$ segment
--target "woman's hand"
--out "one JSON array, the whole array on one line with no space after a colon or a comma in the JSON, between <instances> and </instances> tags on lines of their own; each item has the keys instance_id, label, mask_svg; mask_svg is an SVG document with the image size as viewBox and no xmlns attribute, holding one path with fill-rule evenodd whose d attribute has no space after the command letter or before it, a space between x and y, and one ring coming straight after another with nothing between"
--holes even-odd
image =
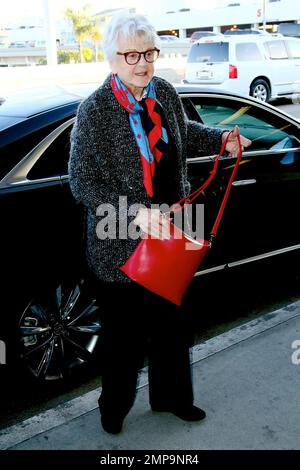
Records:
<instances>
[{"instance_id":1,"label":"woman's hand","mask_svg":"<svg viewBox=\"0 0 300 470\"><path fill-rule=\"evenodd\" d=\"M237 125L234 129L227 142L225 149L229 154L229 156L237 157L238 155L239 149L237 137L239 131ZM242 147L242 151L246 147L250 146L252 142L247 138L241 135L240 134L240 139ZM223 143L229 133L230 132L224 132L222 135L222 143Z\"/></svg>"},{"instance_id":2,"label":"woman's hand","mask_svg":"<svg viewBox=\"0 0 300 470\"><path fill-rule=\"evenodd\" d=\"M140 208L133 222L142 229L142 231L148 235L152 238L165 239L170 239L170 224L171 220L168 216L164 214L158 209Z\"/></svg>"}]
</instances>

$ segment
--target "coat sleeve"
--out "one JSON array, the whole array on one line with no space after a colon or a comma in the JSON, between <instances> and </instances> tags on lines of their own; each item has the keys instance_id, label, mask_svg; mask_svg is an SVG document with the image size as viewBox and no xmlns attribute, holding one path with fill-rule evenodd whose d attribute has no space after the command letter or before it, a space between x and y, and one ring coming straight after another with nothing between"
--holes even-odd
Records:
<instances>
[{"instance_id":1,"label":"coat sleeve","mask_svg":"<svg viewBox=\"0 0 300 470\"><path fill-rule=\"evenodd\" d=\"M107 177L106 160L104 156L96 159L97 148L96 150L97 134L96 128L93 124L97 118L96 110L89 104L83 102L78 110L76 118L71 134L71 141L70 156L68 165L70 189L74 197L77 201L91 208L96 208L105 198L105 180L109 181Z\"/></svg>"},{"instance_id":2,"label":"coat sleeve","mask_svg":"<svg viewBox=\"0 0 300 470\"><path fill-rule=\"evenodd\" d=\"M127 225L134 219L134 215L128 216L127 208L136 202L127 197L127 204L120 205L120 192L119 184L114 178L114 173L109 155L99 154L99 145L97 144L102 137L98 128L95 124L99 118L97 110L91 103L83 102L78 110L76 120L71 133L71 143L69 163L68 162L70 190L76 201L83 204L90 209L96 214L97 210L101 204L110 204L116 209L117 224L122 223Z\"/></svg>"},{"instance_id":3,"label":"coat sleeve","mask_svg":"<svg viewBox=\"0 0 300 470\"><path fill-rule=\"evenodd\" d=\"M193 153L194 155L195 151L205 155L211 155L218 154L221 148L222 140L222 135L225 131L224 129L216 128L203 125L195 121L189 120L186 116L187 136L187 149L188 155Z\"/></svg>"}]
</instances>

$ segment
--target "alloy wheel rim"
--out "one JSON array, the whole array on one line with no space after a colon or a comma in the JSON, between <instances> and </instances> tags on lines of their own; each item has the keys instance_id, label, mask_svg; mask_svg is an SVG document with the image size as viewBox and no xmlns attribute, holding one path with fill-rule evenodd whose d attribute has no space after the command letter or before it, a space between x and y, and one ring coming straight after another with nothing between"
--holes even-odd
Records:
<instances>
[{"instance_id":1,"label":"alloy wheel rim","mask_svg":"<svg viewBox=\"0 0 300 470\"><path fill-rule=\"evenodd\" d=\"M90 362L99 339L99 334L101 329L96 302L83 293L83 280L71 286L61 284L47 294L47 300L35 298L30 301L24 310L20 318L18 331L19 337L19 357L29 370L33 376L39 379L50 380L60 379L70 375L73 368Z\"/></svg>"},{"instance_id":2,"label":"alloy wheel rim","mask_svg":"<svg viewBox=\"0 0 300 470\"><path fill-rule=\"evenodd\" d=\"M262 85L257 85L254 90L253 96L258 100L263 101L265 102L267 98L267 92L266 88Z\"/></svg>"}]
</instances>

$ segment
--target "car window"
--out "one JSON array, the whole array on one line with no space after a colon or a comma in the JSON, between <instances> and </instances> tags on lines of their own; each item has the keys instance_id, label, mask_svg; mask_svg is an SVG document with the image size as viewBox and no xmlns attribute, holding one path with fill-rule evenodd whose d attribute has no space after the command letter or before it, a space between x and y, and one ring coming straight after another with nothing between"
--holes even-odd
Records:
<instances>
[{"instance_id":1,"label":"car window","mask_svg":"<svg viewBox=\"0 0 300 470\"><path fill-rule=\"evenodd\" d=\"M0 177L1 179L23 158L37 145L58 126L59 122L48 126L43 127L34 132L28 133L28 135L22 136L20 138L16 138L10 143L2 147L0 146ZM11 128L14 136L20 135L22 130L19 130L17 123L16 127ZM7 131L4 131L0 136L1 143L5 140L4 133Z\"/></svg>"},{"instance_id":2,"label":"car window","mask_svg":"<svg viewBox=\"0 0 300 470\"><path fill-rule=\"evenodd\" d=\"M193 40L197 40L203 37L215 36L214 35L216 34L212 32L206 32L202 31L204 32L194 32L191 37Z\"/></svg>"},{"instance_id":3,"label":"car window","mask_svg":"<svg viewBox=\"0 0 300 470\"><path fill-rule=\"evenodd\" d=\"M228 42L216 42L214 43L200 43L194 44L191 48L188 58L187 62L228 62L228 46L229 46Z\"/></svg>"},{"instance_id":4,"label":"car window","mask_svg":"<svg viewBox=\"0 0 300 470\"><path fill-rule=\"evenodd\" d=\"M68 174L68 164L70 148L70 134L72 126L71 125L61 133L50 145L40 157L31 170L26 177L30 180L42 179L55 176L66 175Z\"/></svg>"},{"instance_id":5,"label":"car window","mask_svg":"<svg viewBox=\"0 0 300 470\"><path fill-rule=\"evenodd\" d=\"M300 41L287 41L287 43L290 53L291 57L295 59L299 59L300 57Z\"/></svg>"},{"instance_id":6,"label":"car window","mask_svg":"<svg viewBox=\"0 0 300 470\"><path fill-rule=\"evenodd\" d=\"M272 113L255 106L232 99L204 98L192 98L193 103L204 124L225 129L232 129L235 125L239 126L241 134L252 140L250 151L300 147L300 131L292 124L280 117Z\"/></svg>"},{"instance_id":7,"label":"car window","mask_svg":"<svg viewBox=\"0 0 300 470\"><path fill-rule=\"evenodd\" d=\"M242 61L255 61L262 60L262 57L257 44L255 43L237 43L236 46L236 56L237 60Z\"/></svg>"},{"instance_id":8,"label":"car window","mask_svg":"<svg viewBox=\"0 0 300 470\"><path fill-rule=\"evenodd\" d=\"M286 48L284 41L267 41L264 45L267 53L270 59L275 60L284 59L288 59L288 56Z\"/></svg>"}]
</instances>

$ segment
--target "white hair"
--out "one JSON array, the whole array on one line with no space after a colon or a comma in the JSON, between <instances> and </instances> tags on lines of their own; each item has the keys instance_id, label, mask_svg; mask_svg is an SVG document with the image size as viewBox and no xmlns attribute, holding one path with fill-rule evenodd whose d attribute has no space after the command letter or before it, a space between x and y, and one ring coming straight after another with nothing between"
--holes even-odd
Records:
<instances>
[{"instance_id":1,"label":"white hair","mask_svg":"<svg viewBox=\"0 0 300 470\"><path fill-rule=\"evenodd\" d=\"M160 41L155 29L149 22L147 18L144 15L129 13L125 9L114 14L111 20L107 26L104 32L102 46L106 60L110 63L114 60L119 44L120 35L126 39L131 39L137 37L144 36L146 41L151 43L158 48Z\"/></svg>"}]
</instances>

